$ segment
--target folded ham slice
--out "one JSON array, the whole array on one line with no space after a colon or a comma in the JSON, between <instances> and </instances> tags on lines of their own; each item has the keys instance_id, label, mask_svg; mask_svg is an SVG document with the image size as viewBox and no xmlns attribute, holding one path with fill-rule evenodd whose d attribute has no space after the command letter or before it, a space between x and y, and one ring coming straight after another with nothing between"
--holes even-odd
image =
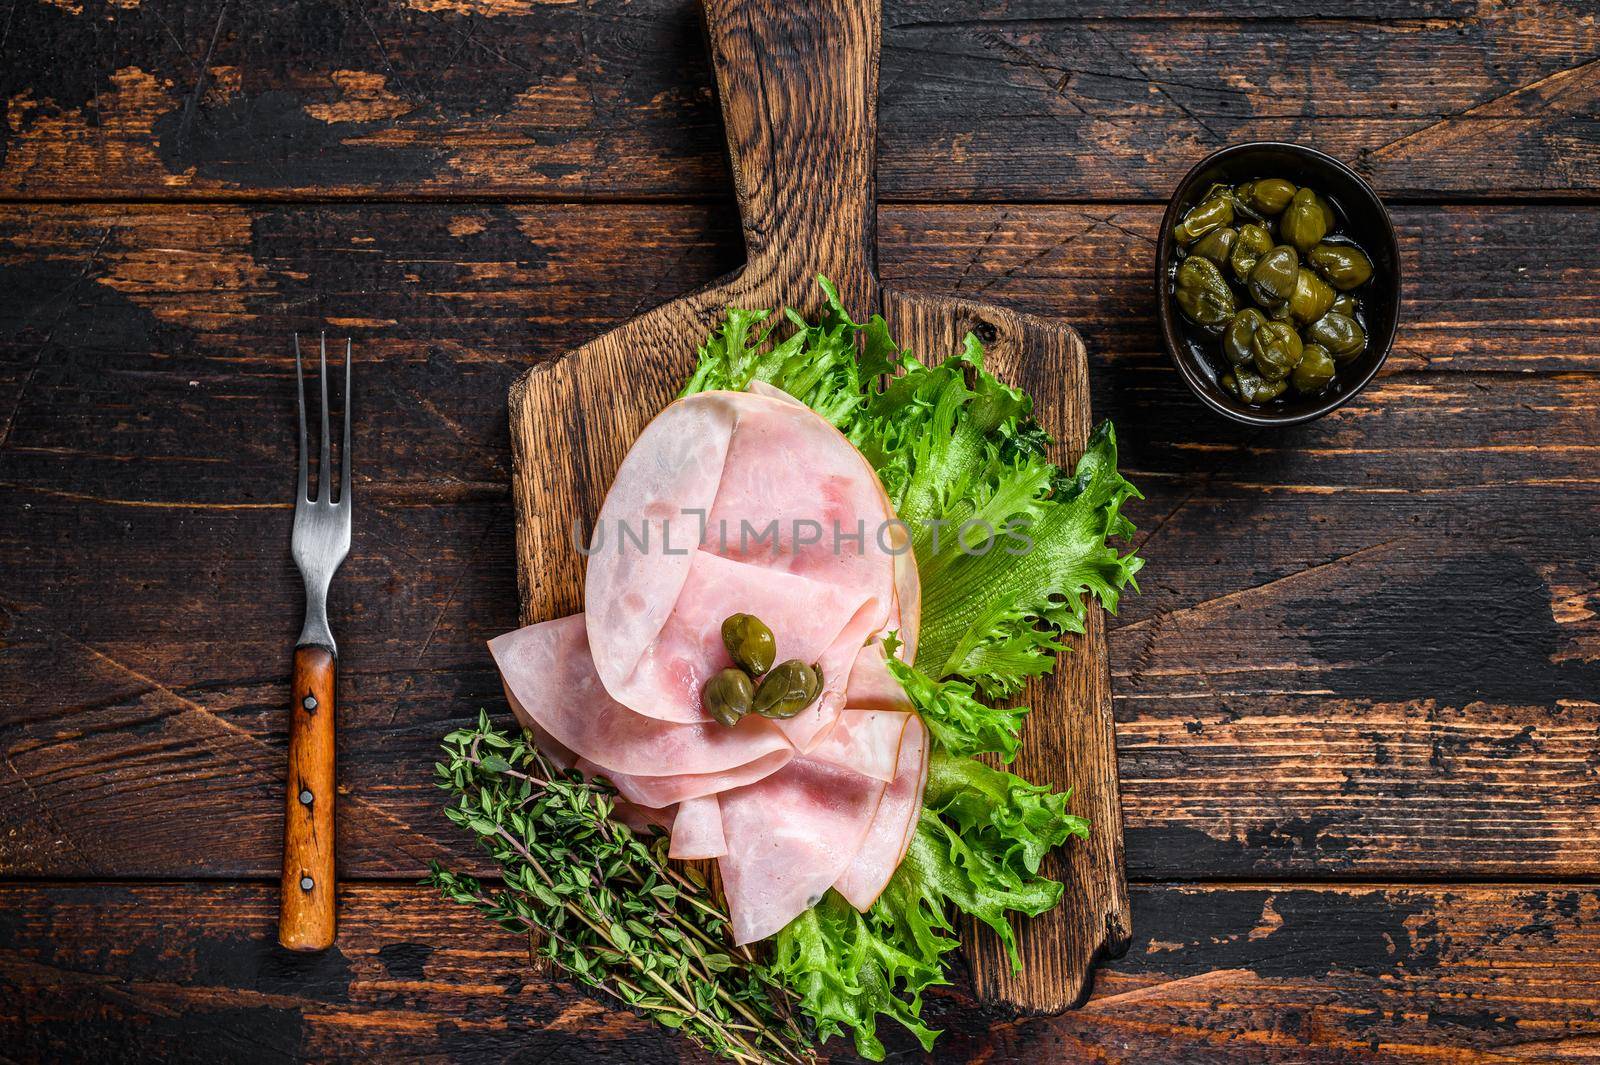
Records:
<instances>
[{"instance_id":1,"label":"folded ham slice","mask_svg":"<svg viewBox=\"0 0 1600 1065\"><path fill-rule=\"evenodd\" d=\"M840 715L839 722L826 739L807 755L809 759L823 762L886 782L896 780L902 734L915 718L915 714L871 709L847 709Z\"/></svg>"},{"instance_id":2,"label":"folded ham slice","mask_svg":"<svg viewBox=\"0 0 1600 1065\"><path fill-rule=\"evenodd\" d=\"M896 520L894 508L870 464L856 451L866 473L878 487L885 516L879 548L893 555L894 565L893 571L895 610L888 628L897 631L900 641L899 657L908 662L914 659L919 632L921 601L919 576L911 546L909 530ZM801 407L802 403L788 393L760 380L752 380L748 386L749 392Z\"/></svg>"},{"instance_id":3,"label":"folded ham slice","mask_svg":"<svg viewBox=\"0 0 1600 1065\"><path fill-rule=\"evenodd\" d=\"M714 793L761 778L789 760L794 749L769 720L751 715L733 729L708 720L695 724L675 724L637 714L610 698L598 677L588 643L583 614L529 626L493 639L489 646L499 668L510 704L518 717L540 734L553 738L565 758L587 773L609 776L626 799L645 806L664 807L683 799Z\"/></svg>"},{"instance_id":4,"label":"folded ham slice","mask_svg":"<svg viewBox=\"0 0 1600 1065\"><path fill-rule=\"evenodd\" d=\"M749 943L776 933L796 916L819 901L826 890L846 871L862 844L885 786L885 782L808 758L798 758L760 782L725 793L720 798L727 853L718 860L735 944Z\"/></svg>"},{"instance_id":5,"label":"folded ham slice","mask_svg":"<svg viewBox=\"0 0 1600 1065\"><path fill-rule=\"evenodd\" d=\"M748 762L724 770L700 773L666 773L655 775L621 773L587 759L578 759L574 767L588 776L601 776L610 780L624 797L635 803L655 807L668 807L675 803L716 794L722 791L759 780L787 763L794 755L793 749L786 745L782 750L774 751Z\"/></svg>"},{"instance_id":6,"label":"folded ham slice","mask_svg":"<svg viewBox=\"0 0 1600 1065\"><path fill-rule=\"evenodd\" d=\"M757 784L721 795L726 854L719 861L732 927L738 944L770 936L819 900L830 886L864 912L881 892L907 851L920 810L927 769L927 731L916 715L867 712L839 728L855 727L852 746L885 748L892 767L890 781L810 756L798 758Z\"/></svg>"},{"instance_id":7,"label":"folded ham slice","mask_svg":"<svg viewBox=\"0 0 1600 1065\"><path fill-rule=\"evenodd\" d=\"M686 800L679 804L671 829L670 858L687 860L718 858L727 853L719 801L715 795Z\"/></svg>"},{"instance_id":8,"label":"folded ham slice","mask_svg":"<svg viewBox=\"0 0 1600 1065\"><path fill-rule=\"evenodd\" d=\"M920 816L928 771L928 732L920 719L912 714L898 750L896 774L882 795L862 843L849 865L833 886L856 909L865 912L882 892L908 850Z\"/></svg>"},{"instance_id":9,"label":"folded ham slice","mask_svg":"<svg viewBox=\"0 0 1600 1065\"><path fill-rule=\"evenodd\" d=\"M587 625L599 677L612 698L642 715L683 723L702 721L700 689L715 671L729 664L720 646L719 621L733 612L752 612L767 622L777 636L779 660L792 657L820 664L824 683L822 698L799 717L778 726L801 752L823 740L842 707L851 666L861 645L898 616L897 597L904 582L882 528L893 517L880 483L864 457L828 421L789 399L749 393L707 392L676 401L647 426L620 466L597 520L586 584Z\"/></svg>"},{"instance_id":10,"label":"folded ham slice","mask_svg":"<svg viewBox=\"0 0 1600 1065\"><path fill-rule=\"evenodd\" d=\"M908 712L912 710L912 704L904 689L889 671L883 643L876 641L861 649L854 662L848 682L848 703L852 708L862 710L890 710Z\"/></svg>"}]
</instances>

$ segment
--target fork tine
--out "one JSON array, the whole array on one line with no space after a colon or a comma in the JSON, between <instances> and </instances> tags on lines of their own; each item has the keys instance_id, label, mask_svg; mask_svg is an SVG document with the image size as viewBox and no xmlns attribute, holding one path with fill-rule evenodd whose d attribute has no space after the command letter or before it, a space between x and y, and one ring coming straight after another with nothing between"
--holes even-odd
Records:
<instances>
[{"instance_id":1,"label":"fork tine","mask_svg":"<svg viewBox=\"0 0 1600 1065\"><path fill-rule=\"evenodd\" d=\"M299 427L299 464L297 484L298 488L297 502L308 501L308 469L309 457L302 362L300 347L297 332L294 337L297 384L297 408Z\"/></svg>"},{"instance_id":2,"label":"fork tine","mask_svg":"<svg viewBox=\"0 0 1600 1065\"><path fill-rule=\"evenodd\" d=\"M319 479L318 502L330 502L332 492L331 443L329 427L328 396L326 358L326 335L324 330L321 337L320 351L319 378L321 389L321 436L319 464Z\"/></svg>"},{"instance_id":3,"label":"fork tine","mask_svg":"<svg viewBox=\"0 0 1600 1065\"><path fill-rule=\"evenodd\" d=\"M347 337L347 348L345 358L345 384L343 396L343 415L344 423L340 457L341 475L339 502L342 507L349 499L351 488L352 458L351 453L351 367L352 340Z\"/></svg>"}]
</instances>

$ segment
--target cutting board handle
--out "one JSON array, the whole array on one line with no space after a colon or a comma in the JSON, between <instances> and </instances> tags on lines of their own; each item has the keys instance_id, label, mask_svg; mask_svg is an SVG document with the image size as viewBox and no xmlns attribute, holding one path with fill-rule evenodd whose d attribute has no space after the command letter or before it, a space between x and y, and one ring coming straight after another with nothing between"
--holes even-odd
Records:
<instances>
[{"instance_id":1,"label":"cutting board handle","mask_svg":"<svg viewBox=\"0 0 1600 1065\"><path fill-rule=\"evenodd\" d=\"M838 285L845 306L859 314L878 306L875 276L875 187L876 110L881 24L881 0L703 0L705 20L749 261L747 269L788 281L787 292L815 291L808 278L820 271Z\"/></svg>"}]
</instances>

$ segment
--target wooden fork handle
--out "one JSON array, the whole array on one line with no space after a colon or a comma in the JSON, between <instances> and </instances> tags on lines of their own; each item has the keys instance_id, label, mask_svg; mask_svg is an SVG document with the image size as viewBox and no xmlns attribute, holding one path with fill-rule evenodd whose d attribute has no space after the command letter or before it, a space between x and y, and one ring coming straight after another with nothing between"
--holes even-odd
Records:
<instances>
[{"instance_id":1,"label":"wooden fork handle","mask_svg":"<svg viewBox=\"0 0 1600 1065\"><path fill-rule=\"evenodd\" d=\"M294 652L289 757L278 942L285 948L300 951L318 951L332 945L336 929L334 812L335 762L335 657L327 648L301 645Z\"/></svg>"}]
</instances>

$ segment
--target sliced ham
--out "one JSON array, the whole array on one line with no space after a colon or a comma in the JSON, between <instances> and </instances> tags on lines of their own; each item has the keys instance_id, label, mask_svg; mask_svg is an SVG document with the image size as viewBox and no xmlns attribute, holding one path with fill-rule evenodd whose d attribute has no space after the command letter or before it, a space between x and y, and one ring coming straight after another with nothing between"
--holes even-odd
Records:
<instances>
[{"instance_id":1,"label":"sliced ham","mask_svg":"<svg viewBox=\"0 0 1600 1065\"><path fill-rule=\"evenodd\" d=\"M686 860L719 858L727 853L719 801L714 795L684 801L679 804L671 829L669 857Z\"/></svg>"},{"instance_id":2,"label":"sliced ham","mask_svg":"<svg viewBox=\"0 0 1600 1065\"><path fill-rule=\"evenodd\" d=\"M839 640L860 642L866 622L851 624L863 609L864 593L782 572L767 571L697 550L690 561L689 577L667 621L620 691L607 682L609 694L639 714L677 723L709 723L701 704L702 687L720 670L732 665L721 638L721 622L732 613L749 613L768 621L776 640L777 661L795 658L808 662L825 661ZM608 653L596 646L597 669ZM593 622L589 623L589 639L595 641Z\"/></svg>"},{"instance_id":3,"label":"sliced ham","mask_svg":"<svg viewBox=\"0 0 1600 1065\"><path fill-rule=\"evenodd\" d=\"M823 739L843 704L848 671L860 646L895 616L898 592L895 556L880 543L879 528L892 516L881 485L865 458L827 421L789 398L749 393L707 392L676 401L647 426L623 462L600 511L586 582L587 625L600 679L613 698L640 714L683 723L703 720L699 690L714 671L727 664L719 645L720 620L736 611L752 612L770 624L779 642L779 658L796 657L823 666L824 696L813 709L780 727L800 751Z\"/></svg>"},{"instance_id":4,"label":"sliced ham","mask_svg":"<svg viewBox=\"0 0 1600 1065\"><path fill-rule=\"evenodd\" d=\"M512 708L553 761L617 786L617 819L644 831L656 826L669 830L671 858L719 860L734 940L741 945L774 934L834 886L857 908L869 907L900 863L915 831L927 774L928 733L887 666L883 640L895 631L906 662L915 654L921 589L906 535L871 464L832 425L786 394L759 382L746 393L711 392L678 400L648 425L623 461L597 521L587 573L585 613L520 629L490 642ZM816 663L824 681L819 699L793 718L775 721L751 714L731 728L711 720L700 706L703 686L729 660L720 635L722 619L739 611L761 617L775 633L777 658Z\"/></svg>"},{"instance_id":5,"label":"sliced ham","mask_svg":"<svg viewBox=\"0 0 1600 1065\"><path fill-rule=\"evenodd\" d=\"M866 834L886 783L851 771L806 758L798 758L760 782L720 795L726 853L719 861L735 944L744 944L770 936L816 902L849 867Z\"/></svg>"},{"instance_id":6,"label":"sliced ham","mask_svg":"<svg viewBox=\"0 0 1600 1065\"><path fill-rule=\"evenodd\" d=\"M910 726L904 730L898 752L896 775L882 795L861 845L849 865L833 886L856 909L865 912L879 896L908 850L919 819L928 772L928 733L921 721L913 715Z\"/></svg>"},{"instance_id":7,"label":"sliced ham","mask_svg":"<svg viewBox=\"0 0 1600 1065\"><path fill-rule=\"evenodd\" d=\"M685 528L686 513L707 512L714 502L737 418L729 405L685 400L670 405L647 426L625 456L603 506L591 542L592 555L586 570L585 602L596 647L621 659L600 664L601 676L611 690L618 691L669 618L689 573L693 545L699 541L698 531ZM643 539L637 547L629 535Z\"/></svg>"},{"instance_id":8,"label":"sliced ham","mask_svg":"<svg viewBox=\"0 0 1600 1065\"><path fill-rule=\"evenodd\" d=\"M760 379L752 379L746 387L747 392L804 407L802 401L780 388Z\"/></svg>"},{"instance_id":9,"label":"sliced ham","mask_svg":"<svg viewBox=\"0 0 1600 1065\"><path fill-rule=\"evenodd\" d=\"M841 714L837 725L823 742L807 755L810 760L820 761L889 783L896 778L902 736L915 715L901 712L847 709Z\"/></svg>"},{"instance_id":10,"label":"sliced ham","mask_svg":"<svg viewBox=\"0 0 1600 1065\"><path fill-rule=\"evenodd\" d=\"M878 550L886 550L893 556L894 566L893 570L895 609L889 628L898 633L900 641L899 657L908 662L913 661L917 645L921 607L920 580L911 546L909 530L895 519L894 508L870 464L861 456L862 465L878 487L884 514L883 539ZM781 389L761 380L752 380L747 387L749 392L803 407L802 402Z\"/></svg>"},{"instance_id":11,"label":"sliced ham","mask_svg":"<svg viewBox=\"0 0 1600 1065\"><path fill-rule=\"evenodd\" d=\"M919 638L921 602L920 579L914 555L907 540L902 551L895 556L896 615L890 626L900 641L896 656L908 663L914 662Z\"/></svg>"},{"instance_id":12,"label":"sliced ham","mask_svg":"<svg viewBox=\"0 0 1600 1065\"><path fill-rule=\"evenodd\" d=\"M888 670L883 643L875 642L862 648L855 660L849 677L847 702L851 708L861 710L888 710L908 712L914 709L902 686Z\"/></svg>"},{"instance_id":13,"label":"sliced ham","mask_svg":"<svg viewBox=\"0 0 1600 1065\"><path fill-rule=\"evenodd\" d=\"M524 723L557 742L562 760L575 760L581 770L610 777L626 799L650 806L663 807L688 796L709 794L758 779L787 761L793 748L769 720L751 715L731 729L709 720L696 724L675 724L637 714L611 699L599 679L589 647L584 616L575 615L517 630L490 641L490 649L499 668L510 704Z\"/></svg>"},{"instance_id":14,"label":"sliced ham","mask_svg":"<svg viewBox=\"0 0 1600 1065\"><path fill-rule=\"evenodd\" d=\"M781 767L794 757L793 749L786 744L783 748L763 755L749 762L718 771L698 773L666 773L659 775L619 773L587 759L578 759L575 767L588 776L602 776L610 780L621 794L631 801L654 807L665 807L683 801L716 794L732 788L755 782Z\"/></svg>"}]
</instances>

